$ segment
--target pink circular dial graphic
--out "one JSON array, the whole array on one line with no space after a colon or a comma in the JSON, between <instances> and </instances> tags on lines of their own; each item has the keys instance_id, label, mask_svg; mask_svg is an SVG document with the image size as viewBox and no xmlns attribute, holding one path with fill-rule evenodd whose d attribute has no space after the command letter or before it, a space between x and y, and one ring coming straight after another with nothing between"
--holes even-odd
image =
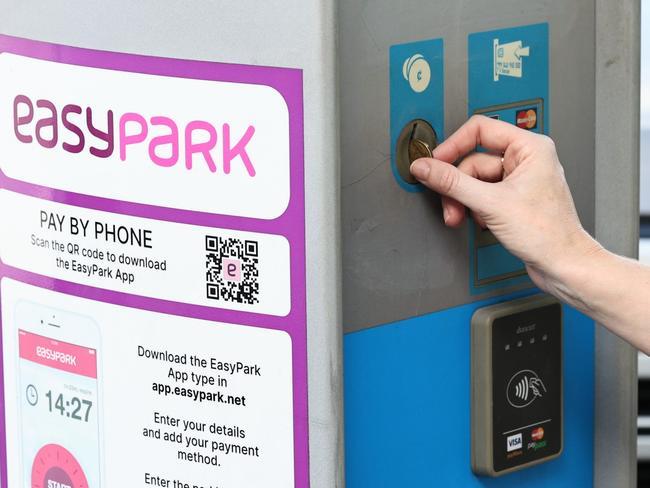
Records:
<instances>
[{"instance_id":1,"label":"pink circular dial graphic","mask_svg":"<svg viewBox=\"0 0 650 488\"><path fill-rule=\"evenodd\" d=\"M70 452L61 446L56 444L49 444L42 447L38 452L33 463L31 483L32 488L44 488L51 486L77 488L88 488L87 478L78 462Z\"/></svg>"}]
</instances>

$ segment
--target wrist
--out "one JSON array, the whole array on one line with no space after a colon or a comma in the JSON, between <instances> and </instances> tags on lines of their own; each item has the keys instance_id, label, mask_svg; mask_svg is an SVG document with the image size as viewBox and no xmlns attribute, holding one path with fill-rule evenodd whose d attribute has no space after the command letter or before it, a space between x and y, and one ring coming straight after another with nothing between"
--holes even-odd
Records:
<instances>
[{"instance_id":1,"label":"wrist","mask_svg":"<svg viewBox=\"0 0 650 488\"><path fill-rule=\"evenodd\" d=\"M585 299L585 294L594 278L612 255L584 230L581 229L571 236L561 252L554 258L545 271L545 289L561 300L585 312L589 312L588 300Z\"/></svg>"}]
</instances>

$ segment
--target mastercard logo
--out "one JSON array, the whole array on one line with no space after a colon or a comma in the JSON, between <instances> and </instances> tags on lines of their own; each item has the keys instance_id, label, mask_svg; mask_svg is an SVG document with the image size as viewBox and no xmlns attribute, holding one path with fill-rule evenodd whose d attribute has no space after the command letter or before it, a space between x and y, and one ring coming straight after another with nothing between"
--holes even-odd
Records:
<instances>
[{"instance_id":1,"label":"mastercard logo","mask_svg":"<svg viewBox=\"0 0 650 488\"><path fill-rule=\"evenodd\" d=\"M523 129L533 129L537 127L537 110L533 108L531 109L521 110L517 112L516 117L516 125Z\"/></svg>"},{"instance_id":2,"label":"mastercard logo","mask_svg":"<svg viewBox=\"0 0 650 488\"><path fill-rule=\"evenodd\" d=\"M544 430L542 427L538 427L532 430L531 437L533 441L539 441L543 439L544 435Z\"/></svg>"}]
</instances>

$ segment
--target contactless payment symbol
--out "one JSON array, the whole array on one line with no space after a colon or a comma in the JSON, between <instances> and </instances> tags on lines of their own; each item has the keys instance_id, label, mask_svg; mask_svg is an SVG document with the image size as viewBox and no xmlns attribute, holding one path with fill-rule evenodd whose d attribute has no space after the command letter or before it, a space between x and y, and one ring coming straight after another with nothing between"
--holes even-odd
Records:
<instances>
[{"instance_id":1,"label":"contactless payment symbol","mask_svg":"<svg viewBox=\"0 0 650 488\"><path fill-rule=\"evenodd\" d=\"M42 447L38 452L33 462L32 471L31 484L32 488L56 487L57 488L88 488L88 483L85 475L79 463L69 451L61 446L56 444L49 444Z\"/></svg>"},{"instance_id":2,"label":"contactless payment symbol","mask_svg":"<svg viewBox=\"0 0 650 488\"><path fill-rule=\"evenodd\" d=\"M520 78L523 76L523 57L530 56L530 48L527 46L523 47L523 42L520 40L504 44L499 44L499 39L493 39L494 61L493 76L495 82L498 81L500 76L506 76Z\"/></svg>"},{"instance_id":3,"label":"contactless payment symbol","mask_svg":"<svg viewBox=\"0 0 650 488\"><path fill-rule=\"evenodd\" d=\"M422 54L416 54L404 60L403 69L403 73L404 79L408 81L411 88L415 93L421 93L428 88L431 78L431 71L430 66Z\"/></svg>"},{"instance_id":4,"label":"contactless payment symbol","mask_svg":"<svg viewBox=\"0 0 650 488\"><path fill-rule=\"evenodd\" d=\"M545 385L536 373L530 370L523 370L516 373L510 380L507 387L507 399L510 405L516 408L523 408L529 405L538 398L541 398L547 391Z\"/></svg>"}]
</instances>

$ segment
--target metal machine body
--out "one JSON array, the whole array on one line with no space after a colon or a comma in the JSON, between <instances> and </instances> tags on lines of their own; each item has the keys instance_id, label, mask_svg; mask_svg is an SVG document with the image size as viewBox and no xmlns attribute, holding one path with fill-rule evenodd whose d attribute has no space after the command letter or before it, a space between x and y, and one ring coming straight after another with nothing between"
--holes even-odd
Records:
<instances>
[{"instance_id":1,"label":"metal machine body","mask_svg":"<svg viewBox=\"0 0 650 488\"><path fill-rule=\"evenodd\" d=\"M563 380L564 449L556 459L492 479L472 474L470 422L470 318L477 309L531 295L534 289L518 262L502 252L491 235L470 223L458 231L444 227L438 197L404 180L395 168L396 135L411 120L422 119L430 123L441 141L475 113L501 118L526 129L551 135L555 142L584 227L614 251L635 256L638 143L638 2L545 2L526 3L507 1L452 3L409 2L405 4L341 2L341 93L342 197L346 451L347 485L352 487L405 485L414 486L633 486L635 477L634 421L635 397L634 352L577 311L564 307Z\"/></svg>"}]
</instances>

